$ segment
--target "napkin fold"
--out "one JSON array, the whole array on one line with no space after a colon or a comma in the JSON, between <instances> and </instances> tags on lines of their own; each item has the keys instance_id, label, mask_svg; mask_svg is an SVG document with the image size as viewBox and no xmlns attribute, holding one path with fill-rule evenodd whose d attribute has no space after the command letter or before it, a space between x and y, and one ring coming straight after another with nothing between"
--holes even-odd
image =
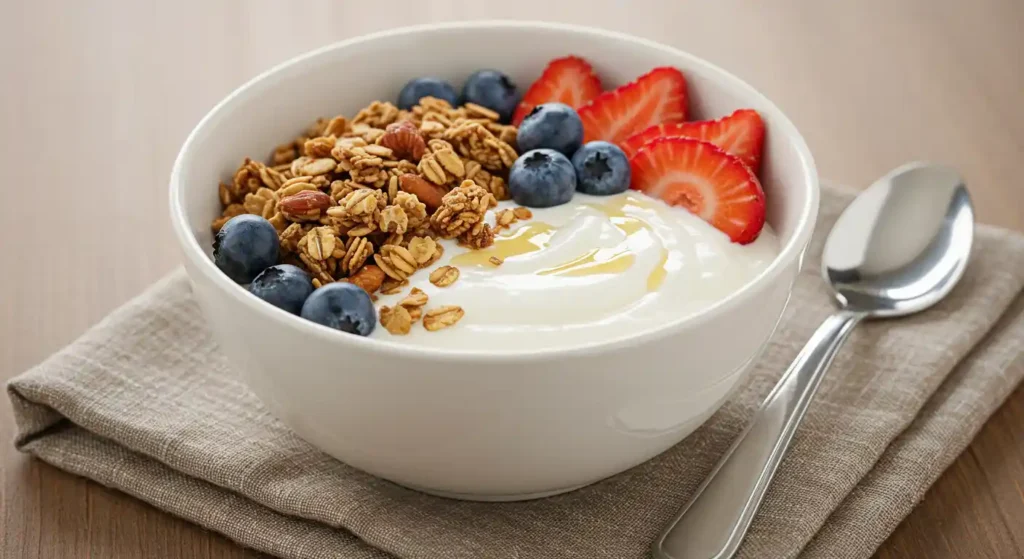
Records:
<instances>
[{"instance_id":1,"label":"napkin fold","mask_svg":"<svg viewBox=\"0 0 1024 559\"><path fill-rule=\"evenodd\" d=\"M823 239L851 197L850 191L825 188L816 234L782 323L746 385L696 432L669 451L620 475L564 495L519 503L473 503L433 497L380 480L328 457L293 434L266 411L225 362L206 327L183 272L176 272L115 312L69 346L8 384L18 429L17 448L55 466L122 491L258 550L285 558L404 559L544 558L625 559L646 557L653 538L689 498L818 325L833 309L818 271ZM887 537L1024 376L1024 236L979 225L973 257L961 285L934 309L904 319L862 323L835 361L794 440L739 553L740 557L867 557Z\"/></svg>"}]
</instances>

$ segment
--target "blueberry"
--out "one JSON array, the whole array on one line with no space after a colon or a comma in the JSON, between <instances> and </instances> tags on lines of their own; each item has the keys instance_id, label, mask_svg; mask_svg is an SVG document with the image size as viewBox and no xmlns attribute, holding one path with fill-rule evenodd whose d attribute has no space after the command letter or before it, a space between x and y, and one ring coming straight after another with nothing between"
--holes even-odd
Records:
<instances>
[{"instance_id":1,"label":"blueberry","mask_svg":"<svg viewBox=\"0 0 1024 559\"><path fill-rule=\"evenodd\" d=\"M567 105L560 103L546 103L537 106L527 115L520 125L517 137L518 148L520 152L541 148L553 149L571 157L576 150L581 147L583 135L583 125L576 111Z\"/></svg>"},{"instance_id":2,"label":"blueberry","mask_svg":"<svg viewBox=\"0 0 1024 559\"><path fill-rule=\"evenodd\" d=\"M374 329L377 322L375 309L369 295L361 288L351 283L329 283L315 290L306 300L301 309L301 316L314 322L345 332L368 336Z\"/></svg>"},{"instance_id":3,"label":"blueberry","mask_svg":"<svg viewBox=\"0 0 1024 559\"><path fill-rule=\"evenodd\" d=\"M462 101L474 103L488 108L498 113L502 122L509 122L514 111L519 101L519 96L516 85L512 83L508 76L496 70L480 70L471 75L467 80L462 91Z\"/></svg>"},{"instance_id":4,"label":"blueberry","mask_svg":"<svg viewBox=\"0 0 1024 559\"><path fill-rule=\"evenodd\" d=\"M449 83L438 78L430 77L422 77L408 81L401 90L398 97L398 105L400 109L408 110L417 105L422 97L431 96L445 100L454 107L458 105L458 97L456 91Z\"/></svg>"},{"instance_id":5,"label":"blueberry","mask_svg":"<svg viewBox=\"0 0 1024 559\"><path fill-rule=\"evenodd\" d=\"M584 145L573 155L572 160L577 178L577 189L581 192L594 195L609 195L623 192L629 188L631 179L631 170L629 162L623 151L616 145L602 141L592 141Z\"/></svg>"},{"instance_id":6,"label":"blueberry","mask_svg":"<svg viewBox=\"0 0 1024 559\"><path fill-rule=\"evenodd\" d=\"M557 206L570 201L576 188L576 175L571 163L563 154L551 149L537 149L525 153L518 158L511 168L508 185L510 194L515 202L524 206L539 208Z\"/></svg>"},{"instance_id":7,"label":"blueberry","mask_svg":"<svg viewBox=\"0 0 1024 559\"><path fill-rule=\"evenodd\" d=\"M260 273L277 262L279 254L279 238L276 230L267 220L257 215L243 214L230 219L215 235L213 246L213 255L215 264L234 281L241 284L249 283Z\"/></svg>"},{"instance_id":8,"label":"blueberry","mask_svg":"<svg viewBox=\"0 0 1024 559\"><path fill-rule=\"evenodd\" d=\"M267 268L252 281L249 287L251 293L275 306L293 314L299 314L306 299L313 291L311 279L308 273L294 265L286 264L281 264Z\"/></svg>"}]
</instances>

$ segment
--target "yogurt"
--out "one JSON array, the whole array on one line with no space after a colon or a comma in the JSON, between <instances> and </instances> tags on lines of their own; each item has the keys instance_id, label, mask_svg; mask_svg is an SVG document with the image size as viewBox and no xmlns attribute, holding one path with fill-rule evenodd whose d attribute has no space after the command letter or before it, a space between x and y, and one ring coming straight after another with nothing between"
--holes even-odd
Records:
<instances>
[{"instance_id":1,"label":"yogurt","mask_svg":"<svg viewBox=\"0 0 1024 559\"><path fill-rule=\"evenodd\" d=\"M443 305L460 305L466 314L454 327L432 332L415 323L409 335L395 337L378 325L371 337L436 348L511 349L539 349L608 342L629 334L654 329L707 308L734 293L768 267L778 253L778 240L767 224L756 241L747 245L733 244L728 237L685 209L672 207L638 192L609 196L575 195L570 203L551 208L532 209L533 218L516 222L496 235L494 245L484 250L469 250L445 240L445 255L429 269L416 272L399 294L379 297L378 305L394 305L416 286L430 297L424 310ZM429 271L446 264L459 268L460 277L453 285L439 289L428 281ZM515 207L513 202L505 201L496 210ZM491 257L497 257L504 262L495 266ZM486 217L493 225L494 209Z\"/></svg>"}]
</instances>

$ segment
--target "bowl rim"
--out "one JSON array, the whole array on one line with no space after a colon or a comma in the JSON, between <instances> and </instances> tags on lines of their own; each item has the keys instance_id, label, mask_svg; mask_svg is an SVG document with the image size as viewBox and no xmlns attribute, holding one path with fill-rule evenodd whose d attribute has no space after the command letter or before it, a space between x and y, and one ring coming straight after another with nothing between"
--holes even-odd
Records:
<instances>
[{"instance_id":1,"label":"bowl rim","mask_svg":"<svg viewBox=\"0 0 1024 559\"><path fill-rule=\"evenodd\" d=\"M170 217L177 240L186 259L226 296L285 328L291 328L329 343L338 343L358 349L420 360L493 362L530 361L606 353L659 340L696 327L746 302L757 294L758 287L772 281L782 274L794 260L801 260L816 222L819 203L819 181L813 157L803 137L785 114L770 100L755 88L731 73L699 57L674 47L625 33L580 25L534 21L502 20L483 20L424 24L394 28L357 36L323 46L293 57L262 72L234 90L208 111L188 135L175 160L170 177ZM485 350L437 348L354 335L317 324L263 302L223 274L205 252L192 232L184 207L185 190L181 177L193 147L207 124L227 108L271 76L333 51L395 36L466 29L482 30L493 29L545 30L587 35L593 38L632 42L687 60L688 65L715 75L731 87L757 99L773 113L774 127L793 142L805 181L800 181L807 193L792 236L768 267L737 291L695 314L679 318L668 323L603 342L594 342L554 348Z\"/></svg>"}]
</instances>

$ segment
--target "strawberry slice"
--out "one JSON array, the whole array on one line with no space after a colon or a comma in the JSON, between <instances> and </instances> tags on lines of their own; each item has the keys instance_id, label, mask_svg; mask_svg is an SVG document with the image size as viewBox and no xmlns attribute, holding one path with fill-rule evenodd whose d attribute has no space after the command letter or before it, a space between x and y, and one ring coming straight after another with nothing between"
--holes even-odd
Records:
<instances>
[{"instance_id":1,"label":"strawberry slice","mask_svg":"<svg viewBox=\"0 0 1024 559\"><path fill-rule=\"evenodd\" d=\"M512 124L518 126L536 105L551 102L560 102L577 109L602 93L601 83L590 64L583 59L575 56L568 56L551 61L542 74L527 90L513 115Z\"/></svg>"},{"instance_id":2,"label":"strawberry slice","mask_svg":"<svg viewBox=\"0 0 1024 559\"><path fill-rule=\"evenodd\" d=\"M614 90L602 94L577 110L584 126L584 142L602 140L618 144L635 134L653 125L682 121L686 118L687 92L685 77L676 68L659 67L631 82Z\"/></svg>"},{"instance_id":3,"label":"strawberry slice","mask_svg":"<svg viewBox=\"0 0 1024 559\"><path fill-rule=\"evenodd\" d=\"M759 168L765 136L765 126L758 113L750 109L740 109L727 116L717 120L686 122L656 125L630 137L619 145L630 158L645 144L655 138L662 137L683 136L710 142L727 152L740 158L756 173Z\"/></svg>"},{"instance_id":4,"label":"strawberry slice","mask_svg":"<svg viewBox=\"0 0 1024 559\"><path fill-rule=\"evenodd\" d=\"M757 177L740 159L723 151L711 143L684 137L655 138L642 147L631 160L632 181L630 187L660 199L671 205L684 207L727 235L734 243L747 244L756 240L765 223L765 196Z\"/></svg>"}]
</instances>

